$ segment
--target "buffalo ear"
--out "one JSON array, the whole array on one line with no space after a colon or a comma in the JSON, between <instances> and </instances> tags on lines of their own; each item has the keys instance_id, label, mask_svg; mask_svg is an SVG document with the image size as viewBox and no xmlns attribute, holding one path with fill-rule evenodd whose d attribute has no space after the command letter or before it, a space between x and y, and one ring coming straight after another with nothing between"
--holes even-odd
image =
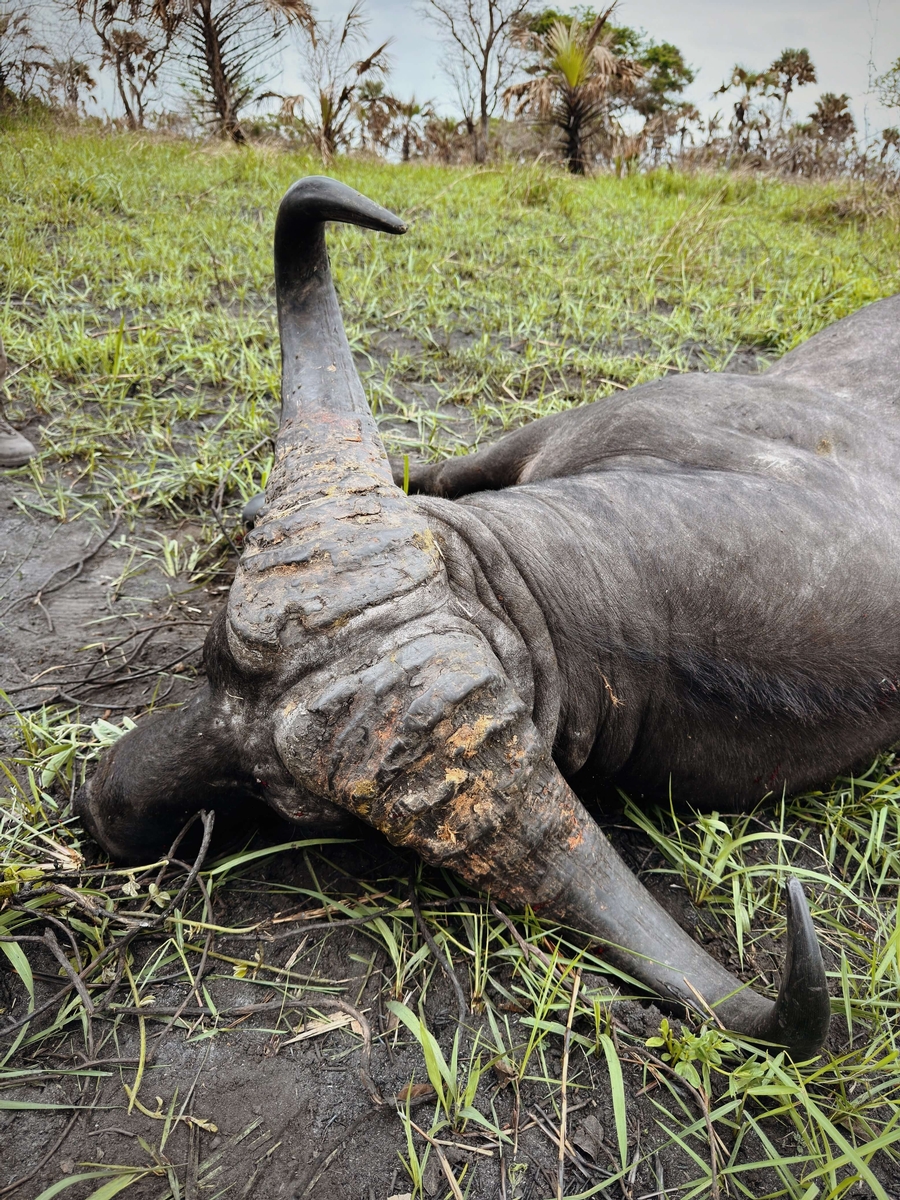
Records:
<instances>
[{"instance_id":1,"label":"buffalo ear","mask_svg":"<svg viewBox=\"0 0 900 1200\"><path fill-rule=\"evenodd\" d=\"M252 820L254 805L246 804L255 782L241 771L234 732L208 687L180 710L149 714L104 755L91 778L76 794L74 808L95 840L115 859L130 862L150 861L164 854L188 819L202 809L215 810L218 835ZM189 853L189 846L183 845L181 853Z\"/></svg>"}]
</instances>

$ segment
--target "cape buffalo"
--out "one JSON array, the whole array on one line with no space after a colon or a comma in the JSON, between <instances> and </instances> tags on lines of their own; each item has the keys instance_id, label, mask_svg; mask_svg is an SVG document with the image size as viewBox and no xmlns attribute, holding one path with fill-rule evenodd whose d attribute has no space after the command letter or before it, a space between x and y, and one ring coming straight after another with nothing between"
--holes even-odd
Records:
<instances>
[{"instance_id":1,"label":"cape buffalo","mask_svg":"<svg viewBox=\"0 0 900 1200\"><path fill-rule=\"evenodd\" d=\"M281 424L266 499L246 543L227 605L206 638L207 685L184 709L149 716L109 751L77 799L88 830L115 857L134 861L160 852L191 813L267 802L292 822L327 830L354 816L514 906L528 905L608 943L608 959L663 996L715 1012L725 1027L807 1057L823 1045L830 1009L822 960L801 887L789 882L787 955L775 1002L743 985L696 944L629 873L585 808L613 783L646 799L673 794L696 805L740 810L772 792L806 789L871 756L900 737L900 420L900 297L878 302L818 335L760 376L694 374L664 379L526 426L479 453L412 470L412 497L396 485L349 352L329 269L324 223L342 221L399 235L402 221L334 179L308 177L286 192L275 225L275 266L283 368Z\"/></svg>"}]
</instances>

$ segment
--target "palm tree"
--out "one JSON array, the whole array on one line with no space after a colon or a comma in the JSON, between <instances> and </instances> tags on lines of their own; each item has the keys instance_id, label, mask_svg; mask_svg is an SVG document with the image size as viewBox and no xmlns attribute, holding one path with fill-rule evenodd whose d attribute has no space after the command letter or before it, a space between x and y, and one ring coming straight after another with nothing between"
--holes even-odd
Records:
<instances>
[{"instance_id":1,"label":"palm tree","mask_svg":"<svg viewBox=\"0 0 900 1200\"><path fill-rule=\"evenodd\" d=\"M846 94L837 95L829 92L821 94L810 117L813 134L819 141L836 146L844 144L856 131L855 121L849 109L850 96Z\"/></svg>"},{"instance_id":2,"label":"palm tree","mask_svg":"<svg viewBox=\"0 0 900 1200\"><path fill-rule=\"evenodd\" d=\"M82 93L90 95L96 87L96 81L91 75L87 64L71 55L65 58L55 59L46 65L45 72L49 96L54 99L58 96L61 108L75 115L82 100Z\"/></svg>"},{"instance_id":3,"label":"palm tree","mask_svg":"<svg viewBox=\"0 0 900 1200\"><path fill-rule=\"evenodd\" d=\"M396 112L394 136L400 140L401 162L409 162L413 150L420 151L424 146L424 138L419 118L430 116L430 111L412 96L408 101L395 100Z\"/></svg>"},{"instance_id":4,"label":"palm tree","mask_svg":"<svg viewBox=\"0 0 900 1200\"><path fill-rule=\"evenodd\" d=\"M786 48L771 66L768 72L777 79L781 92L781 106L778 120L779 130L783 130L790 93L796 87L817 82L816 71L807 49Z\"/></svg>"},{"instance_id":5,"label":"palm tree","mask_svg":"<svg viewBox=\"0 0 900 1200\"><path fill-rule=\"evenodd\" d=\"M640 64L614 52L615 33L607 25L611 7L586 28L576 19L557 18L546 33L527 32L522 39L524 45L538 55L538 61L530 70L534 78L506 89L503 100L507 108L516 101L515 116L530 113L561 132L564 144L564 160L570 172L584 175L588 162L588 145L593 135L609 123L609 106L612 95L630 92L645 70Z\"/></svg>"},{"instance_id":6,"label":"palm tree","mask_svg":"<svg viewBox=\"0 0 900 1200\"><path fill-rule=\"evenodd\" d=\"M441 162L448 164L460 158L469 137L465 122L453 117L441 117L430 110L425 113L426 121L423 133L427 152Z\"/></svg>"},{"instance_id":7,"label":"palm tree","mask_svg":"<svg viewBox=\"0 0 900 1200\"><path fill-rule=\"evenodd\" d=\"M377 152L382 152L388 149L393 133L393 122L396 115L397 100L386 91L384 79L369 77L364 80L358 90L356 102L356 114L359 125L360 145L363 150L371 149Z\"/></svg>"},{"instance_id":8,"label":"palm tree","mask_svg":"<svg viewBox=\"0 0 900 1200\"><path fill-rule=\"evenodd\" d=\"M315 93L312 101L302 94L282 97L282 118L295 120L305 137L315 146L323 161L328 164L337 152L350 144L355 121L365 117L365 110L372 98L372 84L388 73L387 49L390 39L357 60L358 49L365 41L365 31L369 22L363 11L363 0L356 0L342 22L322 21L307 31L308 37L304 52L310 90ZM391 111L397 102L379 92Z\"/></svg>"}]
</instances>

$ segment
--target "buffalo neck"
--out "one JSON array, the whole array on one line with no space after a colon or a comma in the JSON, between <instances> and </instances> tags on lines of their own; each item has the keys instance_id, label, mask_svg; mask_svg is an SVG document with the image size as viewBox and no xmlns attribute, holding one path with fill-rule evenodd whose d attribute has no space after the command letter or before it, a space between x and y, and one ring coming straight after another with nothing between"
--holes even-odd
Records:
<instances>
[{"instance_id":1,"label":"buffalo neck","mask_svg":"<svg viewBox=\"0 0 900 1200\"><path fill-rule=\"evenodd\" d=\"M589 614L578 613L573 597L577 590L566 585L573 568L581 570L586 564L550 563L538 552L539 543L526 536L530 524L515 501L523 498L520 488L506 493L488 493L458 502L417 495L415 505L423 511L438 542L457 608L487 639L524 702L531 708L534 722L564 773L578 771L594 748L598 729L604 730L616 713L615 670L611 653L597 668L597 646L611 646L622 640L623 631L604 626L605 614L615 617L616 605L604 603L604 591L613 591L610 578L592 593L597 598ZM549 510L540 513L540 522L568 519ZM605 729L606 734L620 741L622 730Z\"/></svg>"}]
</instances>

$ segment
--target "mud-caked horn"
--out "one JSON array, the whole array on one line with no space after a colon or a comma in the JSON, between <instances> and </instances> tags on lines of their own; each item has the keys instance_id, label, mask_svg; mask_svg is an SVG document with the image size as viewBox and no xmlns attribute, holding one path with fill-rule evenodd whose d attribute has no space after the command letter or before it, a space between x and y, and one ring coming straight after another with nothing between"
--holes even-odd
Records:
<instances>
[{"instance_id":1,"label":"mud-caked horn","mask_svg":"<svg viewBox=\"0 0 900 1200\"><path fill-rule=\"evenodd\" d=\"M324 233L326 221L339 221L395 234L405 232L402 220L334 179L314 176L294 184L280 204L275 231L275 277L282 355L282 397L281 418L265 503L249 536L228 606L228 641L239 663L248 671L269 670L285 651L303 641L297 662L307 666L319 656L334 657L333 640L314 644L316 635L385 603L399 604L407 593L438 573L438 551L427 526L393 484L390 466L352 359L332 279Z\"/></svg>"},{"instance_id":2,"label":"mud-caked horn","mask_svg":"<svg viewBox=\"0 0 900 1200\"><path fill-rule=\"evenodd\" d=\"M259 671L249 686L231 652L255 667L253 629L267 626L270 602L289 619L298 588L288 586L269 602L264 588L254 593L254 579L277 580L292 561L303 559L302 540L291 542L292 515L320 496L330 495L335 562L343 561L337 547L346 513L373 510L378 492L390 488L390 469L350 354L330 272L324 234L325 221L339 220L398 234L406 228L399 219L349 188L328 178L303 179L290 189L280 205L275 235L275 270L282 353L282 413L269 494L274 503L267 533L258 532L249 542L227 614L210 628L203 653L209 682L183 709L150 714L105 754L97 770L76 795L76 808L92 835L114 857L130 861L149 860L166 849L183 821L204 806L231 817L241 805L248 810L264 796L277 807L282 790L290 794L292 818L327 826L336 824L342 814L298 791L274 757L258 691ZM250 635L234 634L233 623L242 629L247 589L254 596L259 621L249 620ZM287 666L281 661L270 663L269 686L277 688ZM267 573L265 564L284 539L279 566ZM314 609L319 601L309 594L303 604ZM307 521L307 534L317 525Z\"/></svg>"}]
</instances>

